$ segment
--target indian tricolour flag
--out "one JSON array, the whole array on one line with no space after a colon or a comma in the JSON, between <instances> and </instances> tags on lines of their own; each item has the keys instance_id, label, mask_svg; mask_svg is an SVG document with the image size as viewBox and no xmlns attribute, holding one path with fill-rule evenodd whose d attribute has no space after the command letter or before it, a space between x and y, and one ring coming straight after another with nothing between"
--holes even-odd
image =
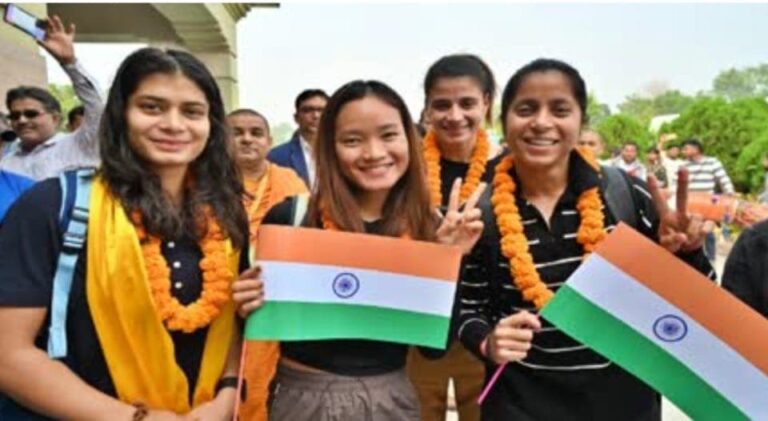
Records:
<instances>
[{"instance_id":1,"label":"indian tricolour flag","mask_svg":"<svg viewBox=\"0 0 768 421\"><path fill-rule=\"evenodd\" d=\"M736 420L743 419L768 420L768 321L712 282L666 251L625 225L615 230L581 266L542 311L542 315L564 331L610 359L652 386L696 420Z\"/></svg>"},{"instance_id":2,"label":"indian tricolour flag","mask_svg":"<svg viewBox=\"0 0 768 421\"><path fill-rule=\"evenodd\" d=\"M266 303L248 317L244 336L248 339L265 339L285 341L352 338L376 340L445 348L455 294L461 256L459 248L424 242L379 236L314 229L266 225L260 228L258 240L258 261L262 266Z\"/></svg>"}]
</instances>

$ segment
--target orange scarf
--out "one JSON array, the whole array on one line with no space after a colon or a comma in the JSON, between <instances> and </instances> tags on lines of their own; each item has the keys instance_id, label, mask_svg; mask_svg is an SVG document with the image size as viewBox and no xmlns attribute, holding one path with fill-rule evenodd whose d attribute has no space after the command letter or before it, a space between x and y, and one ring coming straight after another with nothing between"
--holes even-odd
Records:
<instances>
[{"instance_id":1,"label":"orange scarf","mask_svg":"<svg viewBox=\"0 0 768 421\"><path fill-rule=\"evenodd\" d=\"M248 213L251 247L256 247L256 234L263 218L271 207L281 202L287 197L308 192L306 186L301 178L291 169L270 163L265 174L259 179L244 179L246 190L253 198L244 198L244 205ZM247 356L243 369L245 378L247 382L248 395L240 410L240 419L251 421L267 421L267 408L268 386L274 375L280 355L278 342L247 340L246 345L246 352Z\"/></svg>"}]
</instances>

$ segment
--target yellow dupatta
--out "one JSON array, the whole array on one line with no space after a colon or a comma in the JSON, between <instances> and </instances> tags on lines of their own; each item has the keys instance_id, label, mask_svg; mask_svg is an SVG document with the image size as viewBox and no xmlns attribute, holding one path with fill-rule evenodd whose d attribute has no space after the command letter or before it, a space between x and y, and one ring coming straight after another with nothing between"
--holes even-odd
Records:
<instances>
[{"instance_id":1,"label":"yellow dupatta","mask_svg":"<svg viewBox=\"0 0 768 421\"><path fill-rule=\"evenodd\" d=\"M119 399L128 403L142 402L154 409L163 409L182 414L191 411L188 380L176 361L173 340L156 313L147 278L147 274L137 233L119 201L111 194L102 178L98 175L93 182L88 223L86 289L88 304L100 343ZM209 327L198 380L194 390L192 406L196 406L213 398L215 385L223 372L235 327L234 304L230 301L222 309L220 314ZM228 260L233 274L238 272L239 253L227 242Z\"/></svg>"}]
</instances>

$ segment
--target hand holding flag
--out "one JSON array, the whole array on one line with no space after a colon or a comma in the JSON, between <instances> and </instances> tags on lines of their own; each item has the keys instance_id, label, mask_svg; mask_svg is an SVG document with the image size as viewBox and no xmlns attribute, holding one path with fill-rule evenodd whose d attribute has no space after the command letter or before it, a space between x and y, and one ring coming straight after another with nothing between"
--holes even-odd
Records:
<instances>
[{"instance_id":1,"label":"hand holding flag","mask_svg":"<svg viewBox=\"0 0 768 421\"><path fill-rule=\"evenodd\" d=\"M245 318L253 311L261 306L264 301L264 285L261 279L261 266L257 263L256 265L242 272L237 280L233 284L232 288L233 296L233 300L236 304L238 313L241 317Z\"/></svg>"},{"instance_id":2,"label":"hand holding flag","mask_svg":"<svg viewBox=\"0 0 768 421\"><path fill-rule=\"evenodd\" d=\"M524 359L531 347L531 342L535 331L541 328L541 323L537 316L526 311L520 311L499 321L487 338L485 352L486 356L501 365L509 362L518 361Z\"/></svg>"}]
</instances>

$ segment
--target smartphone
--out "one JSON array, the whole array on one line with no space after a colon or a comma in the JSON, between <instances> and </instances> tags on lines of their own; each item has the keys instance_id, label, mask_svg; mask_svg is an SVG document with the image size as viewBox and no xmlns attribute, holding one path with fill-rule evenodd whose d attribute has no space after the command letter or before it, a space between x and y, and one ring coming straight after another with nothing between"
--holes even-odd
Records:
<instances>
[{"instance_id":1,"label":"smartphone","mask_svg":"<svg viewBox=\"0 0 768 421\"><path fill-rule=\"evenodd\" d=\"M38 40L44 40L46 31L46 21L39 19L35 16L21 8L13 4L8 3L6 6L4 16L4 20L8 23L18 28Z\"/></svg>"}]
</instances>

